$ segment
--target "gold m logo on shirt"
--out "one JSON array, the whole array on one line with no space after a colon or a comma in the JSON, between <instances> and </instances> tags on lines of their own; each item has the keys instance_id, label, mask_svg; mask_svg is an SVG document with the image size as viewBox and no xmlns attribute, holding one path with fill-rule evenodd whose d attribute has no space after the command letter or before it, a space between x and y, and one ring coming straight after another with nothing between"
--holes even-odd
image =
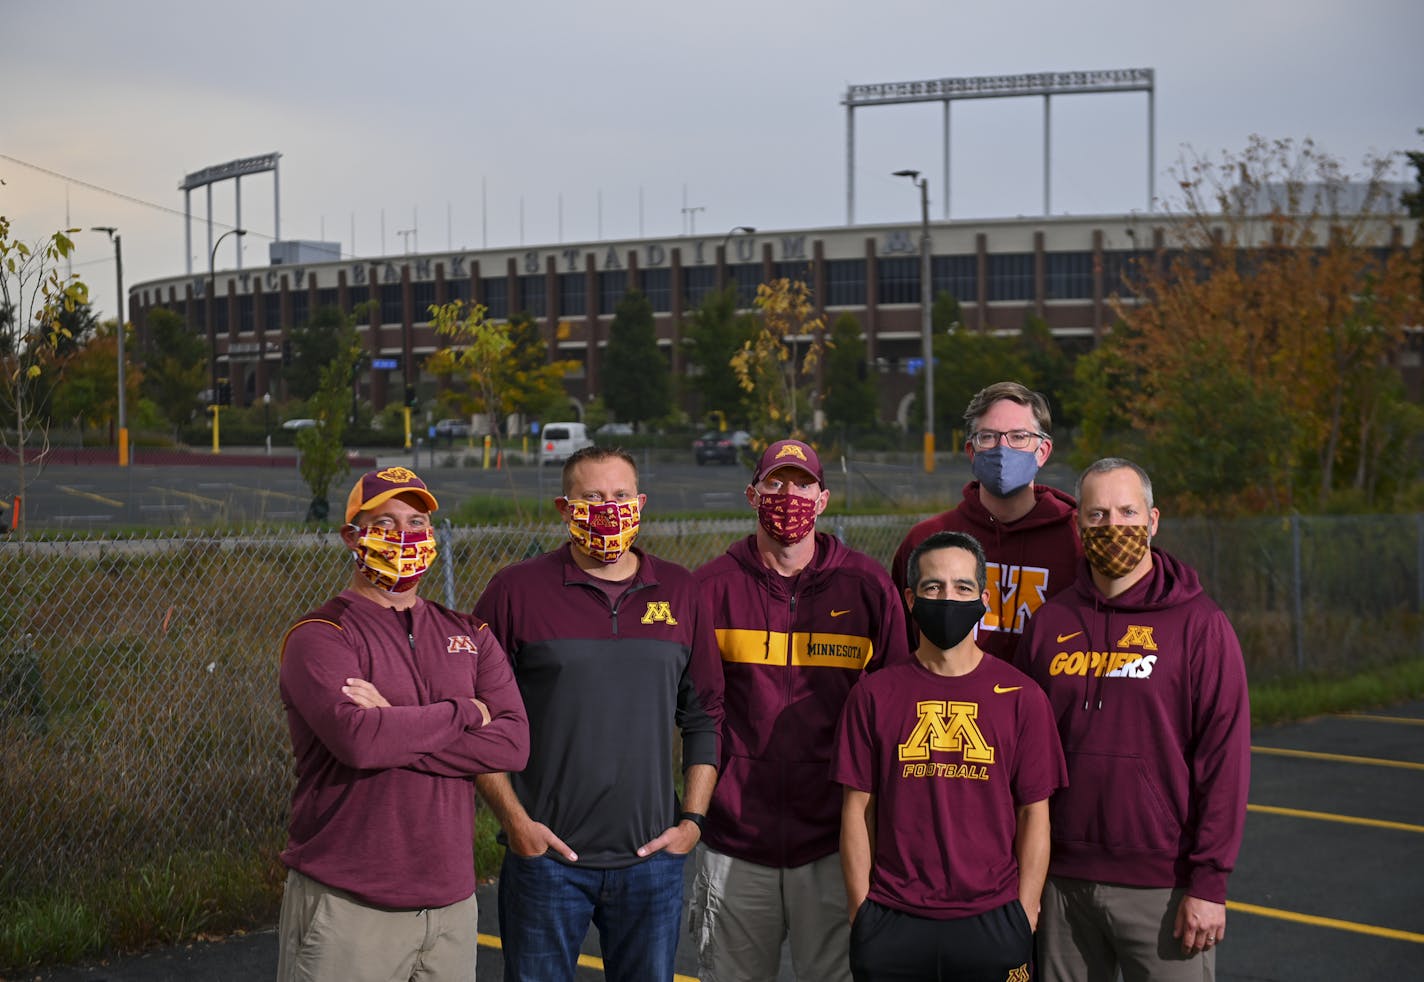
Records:
<instances>
[{"instance_id":1,"label":"gold m logo on shirt","mask_svg":"<svg viewBox=\"0 0 1424 982\"><path fill-rule=\"evenodd\" d=\"M899 760L928 760L932 751L944 753L961 753L964 761L979 764L993 764L995 754L994 749L988 745L976 722L978 703L963 702L923 701L916 704L918 720L906 741L898 745Z\"/></svg>"},{"instance_id":2,"label":"gold m logo on shirt","mask_svg":"<svg viewBox=\"0 0 1424 982\"><path fill-rule=\"evenodd\" d=\"M477 654L477 647L471 638L465 634L458 636L449 636L447 639L447 653L467 652L471 654Z\"/></svg>"},{"instance_id":3,"label":"gold m logo on shirt","mask_svg":"<svg viewBox=\"0 0 1424 982\"><path fill-rule=\"evenodd\" d=\"M1151 651L1158 650L1153 634L1153 627L1149 626L1129 625L1125 634L1116 643L1115 647L1120 648L1135 646Z\"/></svg>"},{"instance_id":4,"label":"gold m logo on shirt","mask_svg":"<svg viewBox=\"0 0 1424 982\"><path fill-rule=\"evenodd\" d=\"M1048 569L1041 567L1024 567L990 563L987 567L988 610L981 622L981 629L1022 633L1027 622L1045 601L1048 584Z\"/></svg>"},{"instance_id":5,"label":"gold m logo on shirt","mask_svg":"<svg viewBox=\"0 0 1424 982\"><path fill-rule=\"evenodd\" d=\"M644 624L651 624L657 622L665 623L671 626L676 626L678 622L673 616L670 609L670 603L666 601L649 601L646 610L640 622Z\"/></svg>"}]
</instances>

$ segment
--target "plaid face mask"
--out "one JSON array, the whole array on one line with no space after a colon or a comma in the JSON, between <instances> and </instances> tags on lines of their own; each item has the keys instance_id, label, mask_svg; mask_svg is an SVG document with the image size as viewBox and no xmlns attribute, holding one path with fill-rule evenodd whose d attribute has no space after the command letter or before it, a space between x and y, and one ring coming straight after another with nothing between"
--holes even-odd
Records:
<instances>
[{"instance_id":1,"label":"plaid face mask","mask_svg":"<svg viewBox=\"0 0 1424 982\"><path fill-rule=\"evenodd\" d=\"M1102 525L1081 528L1081 534L1085 556L1091 568L1107 578L1116 579L1126 575L1136 568L1148 551L1150 538L1148 525Z\"/></svg>"}]
</instances>

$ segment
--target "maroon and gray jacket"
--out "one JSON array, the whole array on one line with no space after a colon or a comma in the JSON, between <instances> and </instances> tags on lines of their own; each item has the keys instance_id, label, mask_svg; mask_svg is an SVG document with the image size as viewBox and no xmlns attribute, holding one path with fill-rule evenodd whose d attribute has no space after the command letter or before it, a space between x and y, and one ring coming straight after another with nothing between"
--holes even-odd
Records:
<instances>
[{"instance_id":1,"label":"maroon and gray jacket","mask_svg":"<svg viewBox=\"0 0 1424 982\"><path fill-rule=\"evenodd\" d=\"M321 883L350 893L370 904L393 909L440 907L469 898L476 888L473 848L474 774L523 768L530 747L523 705L503 651L487 627L475 618L421 599L408 611L390 610L349 589L298 620L283 640L279 685L293 744L297 777L284 864ZM369 680L391 706L362 710L340 692L348 677ZM472 697L486 703L492 719L485 725Z\"/></svg>"},{"instance_id":2,"label":"maroon and gray jacket","mask_svg":"<svg viewBox=\"0 0 1424 982\"><path fill-rule=\"evenodd\" d=\"M515 794L531 818L546 825L578 855L577 867L619 868L642 862L635 850L675 824L679 809L674 790L671 731L675 723L682 733L682 766L717 765L722 714L722 676L711 625L690 572L635 548L640 561L638 572L616 603L574 563L567 546L502 569L491 580L475 607L505 648L528 711L532 744L528 768L510 776ZM551 850L549 858L567 862Z\"/></svg>"},{"instance_id":3,"label":"maroon and gray jacket","mask_svg":"<svg viewBox=\"0 0 1424 982\"><path fill-rule=\"evenodd\" d=\"M702 838L711 849L762 865L789 869L824 857L838 850L842 791L830 775L836 727L849 692L865 670L908 661L903 603L880 564L826 534L817 532L814 559L796 578L786 578L762 565L753 535L732 545L726 553L695 572L716 626L726 690L721 771Z\"/></svg>"},{"instance_id":4,"label":"maroon and gray jacket","mask_svg":"<svg viewBox=\"0 0 1424 982\"><path fill-rule=\"evenodd\" d=\"M1043 484L1034 486L1035 505L1029 513L1008 525L999 521L982 505L979 482L973 480L964 487L962 502L955 508L918 523L908 533L891 562L891 577L902 597L907 583L906 564L913 549L936 531L961 531L977 539L986 553L989 599L988 610L977 628L976 643L983 650L1007 661L1012 659L1024 626L1046 600L1073 585L1082 551L1075 520L1076 502L1066 493ZM909 643L912 650L918 646L918 633L911 620Z\"/></svg>"},{"instance_id":5,"label":"maroon and gray jacket","mask_svg":"<svg viewBox=\"0 0 1424 982\"><path fill-rule=\"evenodd\" d=\"M1049 695L1067 760L1070 784L1051 799L1052 875L1137 887L1184 887L1191 896L1221 904L1242 841L1249 784L1250 720L1245 666L1237 637L1222 610L1203 592L1195 570L1154 547L1149 575L1111 600L1097 590L1084 561L1074 587L1045 604L1027 627L1016 661Z\"/></svg>"}]
</instances>

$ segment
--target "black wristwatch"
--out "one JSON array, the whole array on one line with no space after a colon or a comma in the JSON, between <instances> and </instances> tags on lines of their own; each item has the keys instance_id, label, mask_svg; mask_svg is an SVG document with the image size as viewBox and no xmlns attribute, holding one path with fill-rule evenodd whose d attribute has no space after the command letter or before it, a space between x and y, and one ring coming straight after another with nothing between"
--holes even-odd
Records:
<instances>
[{"instance_id":1,"label":"black wristwatch","mask_svg":"<svg viewBox=\"0 0 1424 982\"><path fill-rule=\"evenodd\" d=\"M683 811L678 815L679 822L684 821L691 821L698 827L699 832L703 829L706 816L705 814L689 811Z\"/></svg>"}]
</instances>

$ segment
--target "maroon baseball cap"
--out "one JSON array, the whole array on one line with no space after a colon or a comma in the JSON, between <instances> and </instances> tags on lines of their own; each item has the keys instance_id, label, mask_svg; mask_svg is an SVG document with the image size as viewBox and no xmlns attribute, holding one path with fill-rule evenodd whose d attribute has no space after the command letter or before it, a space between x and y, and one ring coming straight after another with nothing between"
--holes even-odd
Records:
<instances>
[{"instance_id":1,"label":"maroon baseball cap","mask_svg":"<svg viewBox=\"0 0 1424 982\"><path fill-rule=\"evenodd\" d=\"M796 440L789 439L774 442L763 452L751 482L756 485L769 473L781 467L795 467L809 474L820 484L824 485L823 469L816 451L806 443Z\"/></svg>"},{"instance_id":2,"label":"maroon baseball cap","mask_svg":"<svg viewBox=\"0 0 1424 982\"><path fill-rule=\"evenodd\" d=\"M379 505L391 498L403 493L413 493L424 502L429 512L438 510L438 502L422 480L412 471L402 466L393 466L363 474L357 481L349 494L346 509L346 522L351 523L359 512Z\"/></svg>"}]
</instances>

